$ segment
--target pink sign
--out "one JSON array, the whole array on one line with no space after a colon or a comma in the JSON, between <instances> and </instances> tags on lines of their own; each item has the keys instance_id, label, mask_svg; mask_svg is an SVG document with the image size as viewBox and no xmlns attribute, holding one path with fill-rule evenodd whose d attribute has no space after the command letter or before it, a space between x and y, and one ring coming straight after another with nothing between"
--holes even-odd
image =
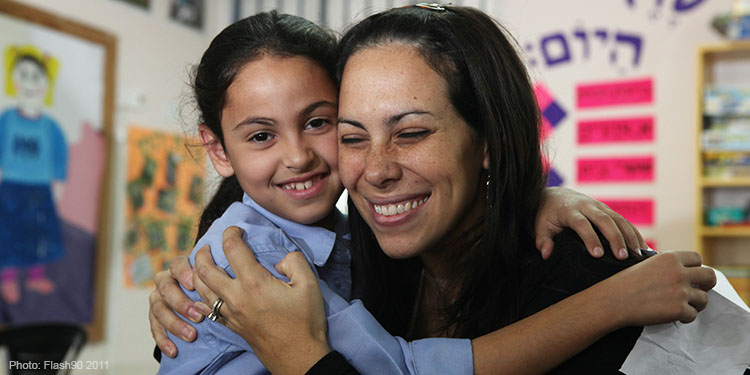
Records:
<instances>
[{"instance_id":1,"label":"pink sign","mask_svg":"<svg viewBox=\"0 0 750 375\"><path fill-rule=\"evenodd\" d=\"M579 183L608 182L649 182L654 180L654 160L653 156L647 156L645 157L611 158L584 158L578 159L578 169L577 180Z\"/></svg>"},{"instance_id":2,"label":"pink sign","mask_svg":"<svg viewBox=\"0 0 750 375\"><path fill-rule=\"evenodd\" d=\"M645 239L646 242L650 249L654 250L655 251L659 251L657 250L656 241L653 239Z\"/></svg>"},{"instance_id":3,"label":"pink sign","mask_svg":"<svg viewBox=\"0 0 750 375\"><path fill-rule=\"evenodd\" d=\"M623 142L633 142L654 141L654 118L650 116L646 117L592 120L578 121L578 144L614 143Z\"/></svg>"},{"instance_id":4,"label":"pink sign","mask_svg":"<svg viewBox=\"0 0 750 375\"><path fill-rule=\"evenodd\" d=\"M604 199L598 199L603 203L609 206L613 210L620 214L631 223L650 226L654 224L654 203L652 199L614 199L610 200Z\"/></svg>"},{"instance_id":5,"label":"pink sign","mask_svg":"<svg viewBox=\"0 0 750 375\"><path fill-rule=\"evenodd\" d=\"M652 103L653 99L653 80L650 78L634 80L609 82L590 84L581 84L576 87L577 105L578 109L596 107Z\"/></svg>"}]
</instances>

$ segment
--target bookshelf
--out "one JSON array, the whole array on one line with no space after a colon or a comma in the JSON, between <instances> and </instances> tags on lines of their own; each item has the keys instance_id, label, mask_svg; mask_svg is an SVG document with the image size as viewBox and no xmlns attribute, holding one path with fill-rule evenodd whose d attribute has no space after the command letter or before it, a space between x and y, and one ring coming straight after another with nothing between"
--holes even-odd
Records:
<instances>
[{"instance_id":1,"label":"bookshelf","mask_svg":"<svg viewBox=\"0 0 750 375\"><path fill-rule=\"evenodd\" d=\"M702 255L705 263L723 271L746 302L750 303L750 40L702 46L698 50L698 78L697 82L698 98L696 120L697 148L696 219L695 228L698 250Z\"/></svg>"}]
</instances>

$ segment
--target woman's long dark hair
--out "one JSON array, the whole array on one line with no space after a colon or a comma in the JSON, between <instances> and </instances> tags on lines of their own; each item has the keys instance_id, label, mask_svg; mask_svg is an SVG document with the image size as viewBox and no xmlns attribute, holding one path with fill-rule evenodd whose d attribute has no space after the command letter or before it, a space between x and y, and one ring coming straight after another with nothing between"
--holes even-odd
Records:
<instances>
[{"instance_id":1,"label":"woman's long dark hair","mask_svg":"<svg viewBox=\"0 0 750 375\"><path fill-rule=\"evenodd\" d=\"M539 112L527 72L515 49L516 44L493 19L476 9L465 7L448 7L443 11L409 7L394 9L370 16L349 30L340 41L337 74L339 79L349 58L364 48L392 43L402 43L414 48L446 82L451 102L460 115L487 145L490 158L489 179L485 211L479 243L467 237L462 258L456 260L451 278L457 296L445 310L445 325L455 337L476 337L518 320L517 297L521 249L534 248L533 225L546 179L543 171L539 135ZM365 305L391 334L406 335L418 284L421 263L417 260L396 260L388 258L379 247L372 232L349 200L350 223L352 232L355 285L361 290Z\"/></svg>"},{"instance_id":2,"label":"woman's long dark hair","mask_svg":"<svg viewBox=\"0 0 750 375\"><path fill-rule=\"evenodd\" d=\"M226 102L226 93L241 68L247 64L265 55L284 57L303 56L318 64L328 72L333 81L334 75L336 44L336 38L333 33L301 17L271 11L257 14L238 21L227 27L215 37L203 55L199 64L194 69L193 92L200 115L200 123L205 124L216 136L224 148L224 140L221 125L221 114ZM217 191L204 210L199 224L198 239L202 236L212 223L216 219L233 203L242 199L242 190L236 178L233 176L222 180Z\"/></svg>"}]
</instances>

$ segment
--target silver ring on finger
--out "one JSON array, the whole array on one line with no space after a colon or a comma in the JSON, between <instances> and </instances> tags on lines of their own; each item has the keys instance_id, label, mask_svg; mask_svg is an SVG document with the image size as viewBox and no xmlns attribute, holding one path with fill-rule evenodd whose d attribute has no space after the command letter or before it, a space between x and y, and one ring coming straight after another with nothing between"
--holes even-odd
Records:
<instances>
[{"instance_id":1,"label":"silver ring on finger","mask_svg":"<svg viewBox=\"0 0 750 375\"><path fill-rule=\"evenodd\" d=\"M220 309L224 303L223 299L219 296L214 302L212 306L212 310L211 313L206 317L209 319L214 322L215 322L219 319L223 318L223 317L220 313Z\"/></svg>"}]
</instances>

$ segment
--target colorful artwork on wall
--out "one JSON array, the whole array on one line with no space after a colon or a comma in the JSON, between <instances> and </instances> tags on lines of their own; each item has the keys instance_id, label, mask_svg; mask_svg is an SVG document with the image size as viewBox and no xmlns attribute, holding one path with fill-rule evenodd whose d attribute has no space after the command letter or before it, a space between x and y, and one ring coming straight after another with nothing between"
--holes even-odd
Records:
<instances>
[{"instance_id":1,"label":"colorful artwork on wall","mask_svg":"<svg viewBox=\"0 0 750 375\"><path fill-rule=\"evenodd\" d=\"M0 325L11 325L53 321L89 325L91 341L100 339L102 299L105 283L102 278L106 252L102 249L107 243L107 180L113 101L115 39L111 35L33 8L12 2L2 2L0 6L0 52L2 56L2 73L0 77L0 212L0 282Z\"/></svg>"},{"instance_id":2,"label":"colorful artwork on wall","mask_svg":"<svg viewBox=\"0 0 750 375\"><path fill-rule=\"evenodd\" d=\"M128 158L125 214L126 224L124 271L126 287L142 287L152 285L154 273L168 268L169 262L177 256L187 254L192 249L197 231L198 221L202 207L203 185L205 177L204 153L197 140L186 138L179 134L162 132L146 128L130 127L128 137Z\"/></svg>"}]
</instances>

